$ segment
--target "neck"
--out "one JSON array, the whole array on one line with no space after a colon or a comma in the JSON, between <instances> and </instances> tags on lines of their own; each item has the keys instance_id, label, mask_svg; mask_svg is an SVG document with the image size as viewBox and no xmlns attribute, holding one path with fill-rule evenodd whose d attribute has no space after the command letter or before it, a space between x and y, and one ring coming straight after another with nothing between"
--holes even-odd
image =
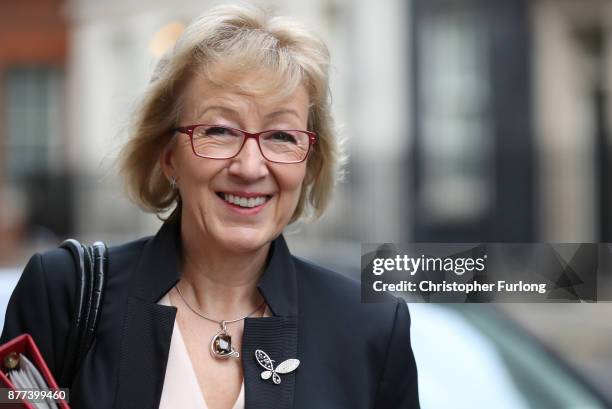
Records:
<instances>
[{"instance_id":1,"label":"neck","mask_svg":"<svg viewBox=\"0 0 612 409\"><path fill-rule=\"evenodd\" d=\"M179 285L182 293L190 305L211 318L218 320L230 320L250 313L262 303L263 299L257 288L257 283L263 271L268 253L270 244L249 253L232 253L220 251L210 246L201 246L194 244L201 241L188 239L182 232L182 253L181 262L182 273Z\"/></svg>"}]
</instances>

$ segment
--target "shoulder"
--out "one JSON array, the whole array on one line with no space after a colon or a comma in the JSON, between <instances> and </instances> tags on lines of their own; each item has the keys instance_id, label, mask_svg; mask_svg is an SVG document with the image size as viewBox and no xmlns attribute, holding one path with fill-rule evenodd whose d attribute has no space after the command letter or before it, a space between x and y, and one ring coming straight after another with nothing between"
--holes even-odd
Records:
<instances>
[{"instance_id":1,"label":"shoulder","mask_svg":"<svg viewBox=\"0 0 612 409\"><path fill-rule=\"evenodd\" d=\"M391 295L386 295L385 302L375 303L362 303L361 298L361 285L359 281L347 276L298 257L293 256L297 276L300 304L310 309L325 311L326 315L343 322L361 322L376 331L383 330L391 331L398 318L398 314L402 314L409 320L408 311L406 303Z\"/></svg>"},{"instance_id":2,"label":"shoulder","mask_svg":"<svg viewBox=\"0 0 612 409\"><path fill-rule=\"evenodd\" d=\"M123 275L128 274L133 271L140 260L144 249L149 242L155 237L153 236L147 236L135 240L108 247L109 271L109 275Z\"/></svg>"},{"instance_id":3,"label":"shoulder","mask_svg":"<svg viewBox=\"0 0 612 409\"><path fill-rule=\"evenodd\" d=\"M26 266L22 275L21 281L38 281L42 280L48 285L47 291L52 294L60 292L60 288L69 288L73 289L76 284L77 276L75 259L70 251L65 248L59 247L41 253L37 253L31 257ZM108 246L109 269L109 273L119 272L123 270L121 266L125 263L135 259L138 259L146 243L150 240L152 236L147 236L131 241L116 245Z\"/></svg>"},{"instance_id":4,"label":"shoulder","mask_svg":"<svg viewBox=\"0 0 612 409\"><path fill-rule=\"evenodd\" d=\"M27 263L13 292L12 300L13 304L23 304L23 309L32 308L38 303L61 314L61 308L66 314L70 314L73 308L78 278L76 263L71 252L65 248L58 247L44 252L34 254ZM139 259L143 248L150 237L145 237L118 245L108 247L109 268L107 273L110 277L125 274L131 270L125 267Z\"/></svg>"},{"instance_id":5,"label":"shoulder","mask_svg":"<svg viewBox=\"0 0 612 409\"><path fill-rule=\"evenodd\" d=\"M130 241L114 245L108 247L109 255L120 255L139 254L143 249L147 243L156 236L149 235Z\"/></svg>"}]
</instances>

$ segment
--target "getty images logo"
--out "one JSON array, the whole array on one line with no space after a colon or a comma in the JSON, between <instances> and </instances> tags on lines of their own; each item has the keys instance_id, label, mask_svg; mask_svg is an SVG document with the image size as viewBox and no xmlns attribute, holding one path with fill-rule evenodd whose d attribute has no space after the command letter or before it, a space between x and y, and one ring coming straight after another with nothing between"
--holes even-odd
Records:
<instances>
[{"instance_id":1,"label":"getty images logo","mask_svg":"<svg viewBox=\"0 0 612 409\"><path fill-rule=\"evenodd\" d=\"M372 264L372 270L373 274L378 276L390 271L397 271L408 272L411 276L416 274L418 271L429 272L452 272L460 276L467 272L483 272L486 268L487 254L477 258L467 257L426 257L424 254L419 257L411 257L407 255L396 255L395 257L387 258L374 258Z\"/></svg>"}]
</instances>

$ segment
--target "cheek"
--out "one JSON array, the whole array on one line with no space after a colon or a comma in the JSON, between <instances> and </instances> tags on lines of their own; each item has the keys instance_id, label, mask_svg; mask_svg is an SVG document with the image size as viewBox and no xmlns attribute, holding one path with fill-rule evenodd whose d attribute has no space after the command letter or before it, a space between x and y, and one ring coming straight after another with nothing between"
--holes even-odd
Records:
<instances>
[{"instance_id":1,"label":"cheek","mask_svg":"<svg viewBox=\"0 0 612 409\"><path fill-rule=\"evenodd\" d=\"M222 161L214 161L198 157L193 153L189 141L188 141L182 145L177 153L180 176L187 182L200 182L205 181L211 177L214 174Z\"/></svg>"},{"instance_id":2,"label":"cheek","mask_svg":"<svg viewBox=\"0 0 612 409\"><path fill-rule=\"evenodd\" d=\"M291 169L284 170L282 169L277 172L277 179L281 193L281 196L284 196L284 201L287 207L286 211L292 213L297 205L301 192L306 170L305 166L301 165Z\"/></svg>"},{"instance_id":3,"label":"cheek","mask_svg":"<svg viewBox=\"0 0 612 409\"><path fill-rule=\"evenodd\" d=\"M225 165L224 161L210 160L197 157L189 150L185 149L182 153L180 159L180 168L178 169L179 183L179 187L183 196L189 196L182 198L187 200L192 199L201 200L201 195L207 192L207 188L211 187L211 182L222 170Z\"/></svg>"}]
</instances>

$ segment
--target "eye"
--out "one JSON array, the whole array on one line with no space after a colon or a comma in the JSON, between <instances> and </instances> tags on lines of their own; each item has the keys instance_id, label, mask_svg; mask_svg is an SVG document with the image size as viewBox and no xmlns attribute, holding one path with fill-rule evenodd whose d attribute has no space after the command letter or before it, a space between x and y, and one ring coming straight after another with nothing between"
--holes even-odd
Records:
<instances>
[{"instance_id":1,"label":"eye","mask_svg":"<svg viewBox=\"0 0 612 409\"><path fill-rule=\"evenodd\" d=\"M211 126L204 129L203 135L209 137L236 137L240 136L239 133L229 128L224 127L220 126Z\"/></svg>"},{"instance_id":2,"label":"eye","mask_svg":"<svg viewBox=\"0 0 612 409\"><path fill-rule=\"evenodd\" d=\"M280 131L276 131L266 135L266 139L276 142L282 142L291 143L295 144L297 141L295 136L287 132Z\"/></svg>"}]
</instances>

